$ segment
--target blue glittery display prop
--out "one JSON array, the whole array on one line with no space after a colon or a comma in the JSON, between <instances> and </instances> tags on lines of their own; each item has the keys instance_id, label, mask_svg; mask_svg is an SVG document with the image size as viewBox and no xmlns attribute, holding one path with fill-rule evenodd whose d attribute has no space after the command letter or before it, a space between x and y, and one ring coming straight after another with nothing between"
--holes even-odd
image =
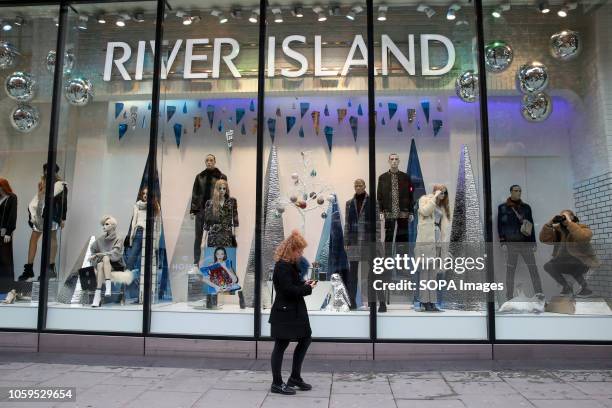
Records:
<instances>
[{"instance_id":1,"label":"blue glittery display prop","mask_svg":"<svg viewBox=\"0 0 612 408\"><path fill-rule=\"evenodd\" d=\"M175 123L173 127L174 131L175 139L177 147L180 147L181 138L182 134L182 125L178 123Z\"/></svg>"},{"instance_id":2,"label":"blue glittery display prop","mask_svg":"<svg viewBox=\"0 0 612 408\"><path fill-rule=\"evenodd\" d=\"M117 119L123 110L124 108L124 103L120 102L116 103L115 104L115 119Z\"/></svg>"},{"instance_id":3,"label":"blue glittery display prop","mask_svg":"<svg viewBox=\"0 0 612 408\"><path fill-rule=\"evenodd\" d=\"M326 103L324 110L324 116L329 116L329 111L328 106Z\"/></svg>"},{"instance_id":4,"label":"blue glittery display prop","mask_svg":"<svg viewBox=\"0 0 612 408\"><path fill-rule=\"evenodd\" d=\"M349 117L349 121L353 136L355 142L356 142L358 130L358 118L354 116Z\"/></svg>"},{"instance_id":5,"label":"blue glittery display prop","mask_svg":"<svg viewBox=\"0 0 612 408\"><path fill-rule=\"evenodd\" d=\"M249 110L252 112L256 111L255 110L255 105L253 100L250 101Z\"/></svg>"},{"instance_id":6,"label":"blue glittery display prop","mask_svg":"<svg viewBox=\"0 0 612 408\"><path fill-rule=\"evenodd\" d=\"M236 124L240 123L245 114L245 109L243 108L237 108L235 112L236 118Z\"/></svg>"},{"instance_id":7,"label":"blue glittery display prop","mask_svg":"<svg viewBox=\"0 0 612 408\"><path fill-rule=\"evenodd\" d=\"M241 133L242 135L246 135L246 128L244 122L241 127Z\"/></svg>"},{"instance_id":8,"label":"blue glittery display prop","mask_svg":"<svg viewBox=\"0 0 612 408\"><path fill-rule=\"evenodd\" d=\"M389 119L392 119L395 114L397 111L398 107L397 103L388 103Z\"/></svg>"},{"instance_id":9,"label":"blue glittery display prop","mask_svg":"<svg viewBox=\"0 0 612 408\"><path fill-rule=\"evenodd\" d=\"M170 121L171 119L174 115L176 111L176 106L167 106L167 121Z\"/></svg>"},{"instance_id":10,"label":"blue glittery display prop","mask_svg":"<svg viewBox=\"0 0 612 408\"><path fill-rule=\"evenodd\" d=\"M128 129L128 125L126 124L119 124L118 127L118 136L120 141L124 136L126 133Z\"/></svg>"},{"instance_id":11,"label":"blue glittery display prop","mask_svg":"<svg viewBox=\"0 0 612 408\"><path fill-rule=\"evenodd\" d=\"M329 126L324 127L324 131L328 147L328 148L331 153L333 142L333 128Z\"/></svg>"},{"instance_id":12,"label":"blue glittery display prop","mask_svg":"<svg viewBox=\"0 0 612 408\"><path fill-rule=\"evenodd\" d=\"M276 123L276 119L274 118L269 118L267 122L268 126L268 128L272 142L274 143L275 137Z\"/></svg>"},{"instance_id":13,"label":"blue glittery display prop","mask_svg":"<svg viewBox=\"0 0 612 408\"><path fill-rule=\"evenodd\" d=\"M432 122L434 137L438 135L443 126L443 121L438 119L433 119Z\"/></svg>"},{"instance_id":14,"label":"blue glittery display prop","mask_svg":"<svg viewBox=\"0 0 612 408\"><path fill-rule=\"evenodd\" d=\"M361 104L359 104L358 107L357 113L359 116L363 116L363 110Z\"/></svg>"},{"instance_id":15,"label":"blue glittery display prop","mask_svg":"<svg viewBox=\"0 0 612 408\"><path fill-rule=\"evenodd\" d=\"M300 104L300 108L301 118L303 118L306 113L309 109L310 107L310 103L306 102L301 102Z\"/></svg>"},{"instance_id":16,"label":"blue glittery display prop","mask_svg":"<svg viewBox=\"0 0 612 408\"><path fill-rule=\"evenodd\" d=\"M286 123L287 133L289 133L294 126L296 122L296 118L293 116L287 116L286 119Z\"/></svg>"},{"instance_id":17,"label":"blue glittery display prop","mask_svg":"<svg viewBox=\"0 0 612 408\"><path fill-rule=\"evenodd\" d=\"M397 127L397 131L399 132L403 132L403 128L401 122L402 121L398 121Z\"/></svg>"},{"instance_id":18,"label":"blue glittery display prop","mask_svg":"<svg viewBox=\"0 0 612 408\"><path fill-rule=\"evenodd\" d=\"M303 127L300 127L298 134L300 138L304 138L305 136L304 130Z\"/></svg>"},{"instance_id":19,"label":"blue glittery display prop","mask_svg":"<svg viewBox=\"0 0 612 408\"><path fill-rule=\"evenodd\" d=\"M182 112L183 114L187 114L188 110L187 109L187 104L185 101L183 107Z\"/></svg>"},{"instance_id":20,"label":"blue glittery display prop","mask_svg":"<svg viewBox=\"0 0 612 408\"><path fill-rule=\"evenodd\" d=\"M207 115L209 123L210 128L212 129L213 125L215 109L215 106L213 105L208 105L207 108Z\"/></svg>"},{"instance_id":21,"label":"blue glittery display prop","mask_svg":"<svg viewBox=\"0 0 612 408\"><path fill-rule=\"evenodd\" d=\"M421 106L423 110L424 115L427 123L429 123L430 107L430 102L427 100L423 100L425 101L421 101Z\"/></svg>"}]
</instances>

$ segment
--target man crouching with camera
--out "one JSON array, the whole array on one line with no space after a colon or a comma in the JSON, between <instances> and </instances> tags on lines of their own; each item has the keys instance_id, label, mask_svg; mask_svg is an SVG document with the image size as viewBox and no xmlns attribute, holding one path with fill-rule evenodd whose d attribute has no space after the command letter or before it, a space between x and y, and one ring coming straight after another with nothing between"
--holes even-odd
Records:
<instances>
[{"instance_id":1,"label":"man crouching with camera","mask_svg":"<svg viewBox=\"0 0 612 408\"><path fill-rule=\"evenodd\" d=\"M570 210L563 210L559 215L555 215L541 230L539 238L542 243L554 245L552 259L545 264L544 268L556 282L562 286L561 295L573 295L572 284L568 282L565 275L571 275L580 285L582 290L575 296L585 297L593 293L588 287L585 276L590 268L597 267L600 263L591 244L592 232L588 225L580 224L578 217Z\"/></svg>"}]
</instances>

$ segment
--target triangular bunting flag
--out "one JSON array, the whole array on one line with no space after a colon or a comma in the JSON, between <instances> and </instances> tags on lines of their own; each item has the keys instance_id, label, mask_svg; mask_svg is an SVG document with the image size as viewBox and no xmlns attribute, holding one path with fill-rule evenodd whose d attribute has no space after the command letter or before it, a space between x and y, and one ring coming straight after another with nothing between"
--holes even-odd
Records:
<instances>
[{"instance_id":1,"label":"triangular bunting flag","mask_svg":"<svg viewBox=\"0 0 612 408\"><path fill-rule=\"evenodd\" d=\"M356 142L358 130L358 118L354 116L349 117L349 121L353 136L355 142Z\"/></svg>"},{"instance_id":2,"label":"triangular bunting flag","mask_svg":"<svg viewBox=\"0 0 612 408\"><path fill-rule=\"evenodd\" d=\"M173 128L174 128L175 139L177 147L177 148L180 147L181 138L182 134L182 125L178 123L176 123Z\"/></svg>"},{"instance_id":3,"label":"triangular bunting flag","mask_svg":"<svg viewBox=\"0 0 612 408\"><path fill-rule=\"evenodd\" d=\"M430 105L429 101L427 100L425 100L421 102L421 106L426 119L426 122L429 123Z\"/></svg>"},{"instance_id":4,"label":"triangular bunting flag","mask_svg":"<svg viewBox=\"0 0 612 408\"><path fill-rule=\"evenodd\" d=\"M359 116L363 116L363 110L361 104L358 105L358 109L357 113Z\"/></svg>"},{"instance_id":5,"label":"triangular bunting flag","mask_svg":"<svg viewBox=\"0 0 612 408\"><path fill-rule=\"evenodd\" d=\"M272 142L274 143L275 137L276 119L272 118L269 118L267 122L268 126L268 128Z\"/></svg>"},{"instance_id":6,"label":"triangular bunting flag","mask_svg":"<svg viewBox=\"0 0 612 408\"><path fill-rule=\"evenodd\" d=\"M397 103L388 103L389 117L389 119L392 119L396 112L398 108L398 107Z\"/></svg>"},{"instance_id":7,"label":"triangular bunting flag","mask_svg":"<svg viewBox=\"0 0 612 408\"><path fill-rule=\"evenodd\" d=\"M128 129L128 125L126 124L119 124L118 127L118 132L119 140L121 140L123 138L126 133Z\"/></svg>"},{"instance_id":8,"label":"triangular bunting flag","mask_svg":"<svg viewBox=\"0 0 612 408\"><path fill-rule=\"evenodd\" d=\"M183 114L187 114L188 110L187 109L187 104L188 103L184 102L184 105L182 110Z\"/></svg>"},{"instance_id":9,"label":"triangular bunting flag","mask_svg":"<svg viewBox=\"0 0 612 408\"><path fill-rule=\"evenodd\" d=\"M171 119L174 115L176 111L176 106L167 106L167 121L170 121Z\"/></svg>"},{"instance_id":10,"label":"triangular bunting flag","mask_svg":"<svg viewBox=\"0 0 612 408\"><path fill-rule=\"evenodd\" d=\"M333 128L329 126L324 127L324 131L325 135L329 150L331 153L333 141Z\"/></svg>"},{"instance_id":11,"label":"triangular bunting flag","mask_svg":"<svg viewBox=\"0 0 612 408\"><path fill-rule=\"evenodd\" d=\"M124 103L118 102L119 103L115 103L115 119L117 119L123 110L124 108Z\"/></svg>"},{"instance_id":12,"label":"triangular bunting flag","mask_svg":"<svg viewBox=\"0 0 612 408\"><path fill-rule=\"evenodd\" d=\"M438 135L443 126L443 121L438 119L433 119L432 122L433 127L434 137Z\"/></svg>"},{"instance_id":13,"label":"triangular bunting flag","mask_svg":"<svg viewBox=\"0 0 612 408\"><path fill-rule=\"evenodd\" d=\"M399 132L403 132L403 127L402 129L401 121L398 121L397 127L397 131Z\"/></svg>"},{"instance_id":14,"label":"triangular bunting flag","mask_svg":"<svg viewBox=\"0 0 612 408\"><path fill-rule=\"evenodd\" d=\"M300 138L304 138L305 136L304 132L303 127L300 127L299 132L299 134L298 132Z\"/></svg>"},{"instance_id":15,"label":"triangular bunting flag","mask_svg":"<svg viewBox=\"0 0 612 408\"><path fill-rule=\"evenodd\" d=\"M324 116L327 116L325 117L329 116L329 111L328 106L326 103L324 110Z\"/></svg>"},{"instance_id":16,"label":"triangular bunting flag","mask_svg":"<svg viewBox=\"0 0 612 408\"><path fill-rule=\"evenodd\" d=\"M296 122L296 118L293 116L287 116L286 119L286 129L287 134L289 133L295 124Z\"/></svg>"},{"instance_id":17,"label":"triangular bunting flag","mask_svg":"<svg viewBox=\"0 0 612 408\"><path fill-rule=\"evenodd\" d=\"M244 116L245 114L245 109L241 108L237 108L235 113L236 115L236 124L239 124Z\"/></svg>"},{"instance_id":18,"label":"triangular bunting flag","mask_svg":"<svg viewBox=\"0 0 612 408\"><path fill-rule=\"evenodd\" d=\"M301 118L303 118L305 114L309 109L310 105L308 102L301 102L300 104L300 108Z\"/></svg>"},{"instance_id":19,"label":"triangular bunting flag","mask_svg":"<svg viewBox=\"0 0 612 408\"><path fill-rule=\"evenodd\" d=\"M214 118L215 106L213 105L207 105L207 115L209 123L210 128L212 129L213 125Z\"/></svg>"}]
</instances>

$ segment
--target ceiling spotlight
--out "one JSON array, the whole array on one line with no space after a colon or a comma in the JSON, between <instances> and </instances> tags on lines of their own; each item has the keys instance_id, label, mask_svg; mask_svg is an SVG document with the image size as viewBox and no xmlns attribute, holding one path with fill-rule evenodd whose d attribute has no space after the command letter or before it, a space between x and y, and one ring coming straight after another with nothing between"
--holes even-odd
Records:
<instances>
[{"instance_id":1,"label":"ceiling spotlight","mask_svg":"<svg viewBox=\"0 0 612 408\"><path fill-rule=\"evenodd\" d=\"M303 8L300 6L296 6L292 11L292 15L296 17L301 18L304 16L303 12Z\"/></svg>"},{"instance_id":2,"label":"ceiling spotlight","mask_svg":"<svg viewBox=\"0 0 612 408\"><path fill-rule=\"evenodd\" d=\"M17 26L22 26L25 22L26 21L22 18L23 17L17 16L14 21L14 24Z\"/></svg>"},{"instance_id":3,"label":"ceiling spotlight","mask_svg":"<svg viewBox=\"0 0 612 408\"><path fill-rule=\"evenodd\" d=\"M125 27L126 23L124 19L121 17L120 17L115 21L116 26L121 27Z\"/></svg>"},{"instance_id":4,"label":"ceiling spotlight","mask_svg":"<svg viewBox=\"0 0 612 408\"><path fill-rule=\"evenodd\" d=\"M569 11L566 6L563 6L559 11L558 9L557 15L562 18L567 17L568 11Z\"/></svg>"},{"instance_id":5,"label":"ceiling spotlight","mask_svg":"<svg viewBox=\"0 0 612 408\"><path fill-rule=\"evenodd\" d=\"M462 26L469 26L469 24L467 20L457 20L456 24L455 25L459 27Z\"/></svg>"},{"instance_id":6,"label":"ceiling spotlight","mask_svg":"<svg viewBox=\"0 0 612 408\"><path fill-rule=\"evenodd\" d=\"M60 26L59 25L59 21L58 17L53 17L53 21L54 21L56 27Z\"/></svg>"},{"instance_id":7,"label":"ceiling spotlight","mask_svg":"<svg viewBox=\"0 0 612 408\"><path fill-rule=\"evenodd\" d=\"M96 19L99 24L104 24L106 23L106 19L104 15L101 14L97 16Z\"/></svg>"},{"instance_id":8,"label":"ceiling spotlight","mask_svg":"<svg viewBox=\"0 0 612 408\"><path fill-rule=\"evenodd\" d=\"M363 11L363 7L356 5L357 6L353 6L351 10L347 15L346 17L350 20L354 21L357 14L361 13Z\"/></svg>"},{"instance_id":9,"label":"ceiling spotlight","mask_svg":"<svg viewBox=\"0 0 612 408\"><path fill-rule=\"evenodd\" d=\"M500 18L502 13L501 9L500 7L496 7L491 13L494 18Z\"/></svg>"},{"instance_id":10,"label":"ceiling spotlight","mask_svg":"<svg viewBox=\"0 0 612 408\"><path fill-rule=\"evenodd\" d=\"M254 9L251 14L249 18L249 22L254 23L254 24L258 22L259 11L258 9Z\"/></svg>"},{"instance_id":11,"label":"ceiling spotlight","mask_svg":"<svg viewBox=\"0 0 612 408\"><path fill-rule=\"evenodd\" d=\"M446 15L447 20L455 20L456 18L456 12L461 9L461 6L459 4L455 3L454 3L450 5L449 8L447 12L447 17Z\"/></svg>"},{"instance_id":12,"label":"ceiling spotlight","mask_svg":"<svg viewBox=\"0 0 612 408\"><path fill-rule=\"evenodd\" d=\"M418 12L422 12L426 14L428 18L432 18L435 14L436 13L434 9L424 4L420 4L419 6L418 4L417 10Z\"/></svg>"},{"instance_id":13,"label":"ceiling spotlight","mask_svg":"<svg viewBox=\"0 0 612 408\"><path fill-rule=\"evenodd\" d=\"M227 22L228 21L227 17L223 16L222 12L220 10L214 9L211 11L211 15L218 17L220 25L221 24L223 24Z\"/></svg>"},{"instance_id":14,"label":"ceiling spotlight","mask_svg":"<svg viewBox=\"0 0 612 408\"><path fill-rule=\"evenodd\" d=\"M274 22L277 23L281 23L283 22L282 13L280 8L272 8L272 12L274 15Z\"/></svg>"},{"instance_id":15,"label":"ceiling spotlight","mask_svg":"<svg viewBox=\"0 0 612 408\"><path fill-rule=\"evenodd\" d=\"M182 24L185 25L191 25L193 22L193 20L191 16L185 16L184 18L183 16Z\"/></svg>"},{"instance_id":16,"label":"ceiling spotlight","mask_svg":"<svg viewBox=\"0 0 612 408\"><path fill-rule=\"evenodd\" d=\"M316 15L317 13L317 21L322 22L326 21L327 19L327 18L323 11L323 8L319 6L315 6L313 9L313 11Z\"/></svg>"},{"instance_id":17,"label":"ceiling spotlight","mask_svg":"<svg viewBox=\"0 0 612 408\"><path fill-rule=\"evenodd\" d=\"M141 23L145 21L145 18L144 13L140 12L138 12L134 14L133 18L135 22Z\"/></svg>"},{"instance_id":18,"label":"ceiling spotlight","mask_svg":"<svg viewBox=\"0 0 612 408\"><path fill-rule=\"evenodd\" d=\"M385 21L387 20L386 13L388 9L388 6L384 5L380 5L378 11L379 11L377 19L379 21Z\"/></svg>"},{"instance_id":19,"label":"ceiling spotlight","mask_svg":"<svg viewBox=\"0 0 612 408\"><path fill-rule=\"evenodd\" d=\"M87 30L88 26L88 21L89 17L86 15L79 15L78 19L77 28L81 30Z\"/></svg>"},{"instance_id":20,"label":"ceiling spotlight","mask_svg":"<svg viewBox=\"0 0 612 408\"><path fill-rule=\"evenodd\" d=\"M6 22L2 22L2 30L4 31L8 31L12 30L13 27L11 23L7 21Z\"/></svg>"},{"instance_id":21,"label":"ceiling spotlight","mask_svg":"<svg viewBox=\"0 0 612 408\"><path fill-rule=\"evenodd\" d=\"M538 3L538 8L541 13L546 14L550 12L550 9L549 4L547 0L543 0Z\"/></svg>"}]
</instances>

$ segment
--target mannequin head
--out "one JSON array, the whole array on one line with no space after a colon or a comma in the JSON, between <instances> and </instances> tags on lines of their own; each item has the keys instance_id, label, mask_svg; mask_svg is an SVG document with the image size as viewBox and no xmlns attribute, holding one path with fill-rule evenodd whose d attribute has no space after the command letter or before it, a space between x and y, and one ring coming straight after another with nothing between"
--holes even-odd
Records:
<instances>
[{"instance_id":1,"label":"mannequin head","mask_svg":"<svg viewBox=\"0 0 612 408\"><path fill-rule=\"evenodd\" d=\"M448 190L446 186L442 184L434 184L433 189L434 195L438 190L441 193L437 195L436 203L439 207L443 208L446 215L450 220L449 198L448 194Z\"/></svg>"},{"instance_id":2,"label":"mannequin head","mask_svg":"<svg viewBox=\"0 0 612 408\"><path fill-rule=\"evenodd\" d=\"M521 187L518 185L512 185L510 188L510 199L514 201L518 201L521 199L522 191Z\"/></svg>"},{"instance_id":3,"label":"mannequin head","mask_svg":"<svg viewBox=\"0 0 612 408\"><path fill-rule=\"evenodd\" d=\"M216 164L216 157L212 154L208 154L205 159L205 161L206 169L211 170L215 168Z\"/></svg>"},{"instance_id":4,"label":"mannequin head","mask_svg":"<svg viewBox=\"0 0 612 408\"><path fill-rule=\"evenodd\" d=\"M215 249L214 256L214 262L222 262L227 260L227 253L225 248L223 247L219 247Z\"/></svg>"},{"instance_id":5,"label":"mannequin head","mask_svg":"<svg viewBox=\"0 0 612 408\"><path fill-rule=\"evenodd\" d=\"M391 171L394 172L398 171L400 162L399 155L396 153L392 153L388 156L388 160L389 166Z\"/></svg>"},{"instance_id":6,"label":"mannequin head","mask_svg":"<svg viewBox=\"0 0 612 408\"><path fill-rule=\"evenodd\" d=\"M354 182L354 186L355 194L360 195L366 192L366 185L364 180L360 179L356 179Z\"/></svg>"},{"instance_id":7,"label":"mannequin head","mask_svg":"<svg viewBox=\"0 0 612 408\"><path fill-rule=\"evenodd\" d=\"M148 198L148 188L145 187L141 189L138 196L138 200L143 202L147 202Z\"/></svg>"},{"instance_id":8,"label":"mannequin head","mask_svg":"<svg viewBox=\"0 0 612 408\"><path fill-rule=\"evenodd\" d=\"M12 189L7 179L3 178L0 178L0 196L5 196L5 195L13 193Z\"/></svg>"},{"instance_id":9,"label":"mannequin head","mask_svg":"<svg viewBox=\"0 0 612 408\"><path fill-rule=\"evenodd\" d=\"M116 230L117 226L117 222L115 218L111 216L105 216L101 219L100 223L104 232L108 234Z\"/></svg>"},{"instance_id":10,"label":"mannequin head","mask_svg":"<svg viewBox=\"0 0 612 408\"><path fill-rule=\"evenodd\" d=\"M212 209L214 217L218 215L221 205L221 201L223 201L230 197L228 182L223 179L219 179L215 184L212 200L213 200L213 207Z\"/></svg>"}]
</instances>

